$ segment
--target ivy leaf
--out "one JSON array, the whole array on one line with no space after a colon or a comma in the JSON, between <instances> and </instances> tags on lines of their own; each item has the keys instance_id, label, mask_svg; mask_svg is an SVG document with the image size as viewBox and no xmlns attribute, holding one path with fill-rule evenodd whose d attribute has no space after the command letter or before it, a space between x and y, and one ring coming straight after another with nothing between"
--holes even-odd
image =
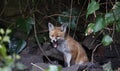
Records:
<instances>
[{"instance_id":1,"label":"ivy leaf","mask_svg":"<svg viewBox=\"0 0 120 71\"><path fill-rule=\"evenodd\" d=\"M10 34L12 31L9 29L7 29L6 32L6 34Z\"/></svg>"},{"instance_id":2,"label":"ivy leaf","mask_svg":"<svg viewBox=\"0 0 120 71\"><path fill-rule=\"evenodd\" d=\"M7 54L6 53L6 49L4 45L0 45L0 57L1 55L4 59L5 58Z\"/></svg>"},{"instance_id":3,"label":"ivy leaf","mask_svg":"<svg viewBox=\"0 0 120 71\"><path fill-rule=\"evenodd\" d=\"M17 39L13 38L9 44L9 47L8 52L13 53L17 53L17 54L21 52L25 47L26 45L26 41L24 40Z\"/></svg>"},{"instance_id":4,"label":"ivy leaf","mask_svg":"<svg viewBox=\"0 0 120 71\"><path fill-rule=\"evenodd\" d=\"M9 67L5 66L6 67L0 67L0 70L3 71L11 71L13 70Z\"/></svg>"},{"instance_id":5,"label":"ivy leaf","mask_svg":"<svg viewBox=\"0 0 120 71\"><path fill-rule=\"evenodd\" d=\"M120 20L119 20L116 25L116 31L119 32L120 32Z\"/></svg>"},{"instance_id":6,"label":"ivy leaf","mask_svg":"<svg viewBox=\"0 0 120 71\"><path fill-rule=\"evenodd\" d=\"M26 67L26 66L20 63L16 63L16 67L20 70L24 70Z\"/></svg>"},{"instance_id":7,"label":"ivy leaf","mask_svg":"<svg viewBox=\"0 0 120 71\"><path fill-rule=\"evenodd\" d=\"M72 18L71 16L70 27L72 29L74 29L76 26L77 17L75 17L79 15L79 11L75 9L70 9L67 11L65 11L60 14L65 15L63 16L58 16L58 22L62 24L65 23L69 23L70 15L71 14ZM71 12L72 12L73 13L71 13Z\"/></svg>"},{"instance_id":8,"label":"ivy leaf","mask_svg":"<svg viewBox=\"0 0 120 71\"><path fill-rule=\"evenodd\" d=\"M116 2L112 9L113 9L113 13L116 23L116 31L119 32L120 32L120 2Z\"/></svg>"},{"instance_id":9,"label":"ivy leaf","mask_svg":"<svg viewBox=\"0 0 120 71\"><path fill-rule=\"evenodd\" d=\"M4 42L9 42L10 41L10 37L8 36L4 36L3 39Z\"/></svg>"},{"instance_id":10,"label":"ivy leaf","mask_svg":"<svg viewBox=\"0 0 120 71\"><path fill-rule=\"evenodd\" d=\"M103 45L106 46L110 45L113 41L113 40L109 35L105 35L102 40Z\"/></svg>"},{"instance_id":11,"label":"ivy leaf","mask_svg":"<svg viewBox=\"0 0 120 71\"><path fill-rule=\"evenodd\" d=\"M109 62L103 65L103 67L104 71L113 71L111 66L111 62Z\"/></svg>"},{"instance_id":12,"label":"ivy leaf","mask_svg":"<svg viewBox=\"0 0 120 71\"><path fill-rule=\"evenodd\" d=\"M116 2L112 9L113 9L113 11L114 17L116 21L119 20L120 20L120 2Z\"/></svg>"},{"instance_id":13,"label":"ivy leaf","mask_svg":"<svg viewBox=\"0 0 120 71\"><path fill-rule=\"evenodd\" d=\"M50 65L49 69L51 69L48 71L58 71L58 67L54 65Z\"/></svg>"},{"instance_id":14,"label":"ivy leaf","mask_svg":"<svg viewBox=\"0 0 120 71\"><path fill-rule=\"evenodd\" d=\"M0 40L1 42L2 38L0 35Z\"/></svg>"},{"instance_id":15,"label":"ivy leaf","mask_svg":"<svg viewBox=\"0 0 120 71\"><path fill-rule=\"evenodd\" d=\"M0 34L4 35L3 34L5 33L4 29L0 29Z\"/></svg>"},{"instance_id":16,"label":"ivy leaf","mask_svg":"<svg viewBox=\"0 0 120 71\"><path fill-rule=\"evenodd\" d=\"M67 12L62 12L62 15L65 15L63 16L58 16L58 22L60 22L60 24L64 23L69 22L69 17L64 17L67 16L69 16L69 13Z\"/></svg>"},{"instance_id":17,"label":"ivy leaf","mask_svg":"<svg viewBox=\"0 0 120 71\"><path fill-rule=\"evenodd\" d=\"M61 67L59 67L55 65L50 65L48 70L47 68L45 71L61 71Z\"/></svg>"},{"instance_id":18,"label":"ivy leaf","mask_svg":"<svg viewBox=\"0 0 120 71\"><path fill-rule=\"evenodd\" d=\"M94 23L90 23L90 25L89 23L85 32L85 34L86 36L91 34L93 32L93 28L95 24Z\"/></svg>"},{"instance_id":19,"label":"ivy leaf","mask_svg":"<svg viewBox=\"0 0 120 71\"><path fill-rule=\"evenodd\" d=\"M105 16L105 24L107 25L115 21L115 20L114 16L112 12L108 12L110 13L106 13Z\"/></svg>"},{"instance_id":20,"label":"ivy leaf","mask_svg":"<svg viewBox=\"0 0 120 71\"><path fill-rule=\"evenodd\" d=\"M17 27L21 30L26 34L28 35L29 34L31 29L32 29L32 24L34 24L35 23L33 19L31 17L27 18L23 19L25 18L18 18L16 21Z\"/></svg>"},{"instance_id":21,"label":"ivy leaf","mask_svg":"<svg viewBox=\"0 0 120 71\"><path fill-rule=\"evenodd\" d=\"M44 33L39 35L38 34L38 39L40 43L45 43L43 42L49 41L49 36L48 35L50 34L46 33Z\"/></svg>"},{"instance_id":22,"label":"ivy leaf","mask_svg":"<svg viewBox=\"0 0 120 71\"><path fill-rule=\"evenodd\" d=\"M106 25L105 26L105 21L103 17L101 16L99 16L96 18L95 25L93 28L93 32L97 32L104 28Z\"/></svg>"},{"instance_id":23,"label":"ivy leaf","mask_svg":"<svg viewBox=\"0 0 120 71\"><path fill-rule=\"evenodd\" d=\"M97 10L99 9L99 3L94 0L92 0L92 2L88 5L87 10L87 12L86 19L88 16L89 15L93 13Z\"/></svg>"}]
</instances>

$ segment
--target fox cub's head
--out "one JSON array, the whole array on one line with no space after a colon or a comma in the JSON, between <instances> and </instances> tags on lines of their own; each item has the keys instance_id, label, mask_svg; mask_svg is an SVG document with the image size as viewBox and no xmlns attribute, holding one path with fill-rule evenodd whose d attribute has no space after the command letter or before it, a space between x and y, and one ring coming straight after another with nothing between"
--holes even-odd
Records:
<instances>
[{"instance_id":1,"label":"fox cub's head","mask_svg":"<svg viewBox=\"0 0 120 71\"><path fill-rule=\"evenodd\" d=\"M51 41L53 44L53 45L55 48L61 43L65 40L65 36L66 32L67 24L64 24L60 27L54 27L54 25L50 23L48 23L49 32L49 36L51 40Z\"/></svg>"}]
</instances>

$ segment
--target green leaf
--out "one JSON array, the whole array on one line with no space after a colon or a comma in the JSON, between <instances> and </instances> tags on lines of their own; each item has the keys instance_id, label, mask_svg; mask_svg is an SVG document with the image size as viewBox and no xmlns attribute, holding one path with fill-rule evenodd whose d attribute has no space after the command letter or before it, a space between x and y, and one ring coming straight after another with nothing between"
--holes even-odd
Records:
<instances>
[{"instance_id":1,"label":"green leaf","mask_svg":"<svg viewBox=\"0 0 120 71\"><path fill-rule=\"evenodd\" d=\"M54 65L50 65L49 70L50 71L58 71L58 67Z\"/></svg>"},{"instance_id":2,"label":"green leaf","mask_svg":"<svg viewBox=\"0 0 120 71\"><path fill-rule=\"evenodd\" d=\"M107 25L115 21L115 20L114 16L112 12L108 12L110 13L106 13L105 16L105 24Z\"/></svg>"},{"instance_id":3,"label":"green leaf","mask_svg":"<svg viewBox=\"0 0 120 71\"><path fill-rule=\"evenodd\" d=\"M106 71L113 71L111 66L111 62L109 62L103 65L103 70Z\"/></svg>"},{"instance_id":4,"label":"green leaf","mask_svg":"<svg viewBox=\"0 0 120 71\"><path fill-rule=\"evenodd\" d=\"M5 58L7 54L6 53L6 49L4 45L0 45L0 57L1 55L4 59Z\"/></svg>"},{"instance_id":5,"label":"green leaf","mask_svg":"<svg viewBox=\"0 0 120 71\"><path fill-rule=\"evenodd\" d=\"M0 40L1 42L2 38L0 35Z\"/></svg>"},{"instance_id":6,"label":"green leaf","mask_svg":"<svg viewBox=\"0 0 120 71\"><path fill-rule=\"evenodd\" d=\"M26 19L26 22L33 25L34 23L35 25L35 20L31 17L30 17Z\"/></svg>"},{"instance_id":7,"label":"green leaf","mask_svg":"<svg viewBox=\"0 0 120 71\"><path fill-rule=\"evenodd\" d=\"M5 33L4 29L0 29L0 34L4 35L3 34Z\"/></svg>"},{"instance_id":8,"label":"green leaf","mask_svg":"<svg viewBox=\"0 0 120 71\"><path fill-rule=\"evenodd\" d=\"M17 27L21 30L26 34L28 35L30 32L32 28L32 24L34 24L35 23L33 19L30 17L28 18L23 19L25 18L18 18L16 21Z\"/></svg>"},{"instance_id":9,"label":"green leaf","mask_svg":"<svg viewBox=\"0 0 120 71\"><path fill-rule=\"evenodd\" d=\"M10 28L9 30L8 28L6 31L6 34L10 34L11 32Z\"/></svg>"},{"instance_id":10,"label":"green leaf","mask_svg":"<svg viewBox=\"0 0 120 71\"><path fill-rule=\"evenodd\" d=\"M16 66L18 69L19 70L23 70L27 67L26 66L20 63L17 63Z\"/></svg>"},{"instance_id":11,"label":"green leaf","mask_svg":"<svg viewBox=\"0 0 120 71\"><path fill-rule=\"evenodd\" d=\"M77 17L75 17L79 15L79 11L75 9L70 9L67 11L65 11L60 14L64 15L65 16L60 16L62 15L58 16L58 22L62 24L67 23L71 22L70 23L70 28L73 29L77 26L76 25ZM71 16L71 21L69 21L70 19L70 13L72 17ZM72 12L72 13L71 14L71 12Z\"/></svg>"},{"instance_id":12,"label":"green leaf","mask_svg":"<svg viewBox=\"0 0 120 71\"><path fill-rule=\"evenodd\" d=\"M8 52L13 53L17 53L17 54L21 52L25 47L26 45L26 41L25 40L15 39L16 38L12 39L10 43L9 42L9 47Z\"/></svg>"},{"instance_id":13,"label":"green leaf","mask_svg":"<svg viewBox=\"0 0 120 71\"><path fill-rule=\"evenodd\" d=\"M6 66L4 67L0 67L0 71L12 71L12 69L10 67Z\"/></svg>"},{"instance_id":14,"label":"green leaf","mask_svg":"<svg viewBox=\"0 0 120 71\"><path fill-rule=\"evenodd\" d=\"M68 24L69 20L69 17L66 17L70 15L68 11L63 12L61 14L65 16L58 16L58 22L60 22L60 24L66 23L67 22Z\"/></svg>"},{"instance_id":15,"label":"green leaf","mask_svg":"<svg viewBox=\"0 0 120 71\"><path fill-rule=\"evenodd\" d=\"M113 41L113 40L109 35L105 35L102 40L102 43L105 47L106 46L110 45Z\"/></svg>"},{"instance_id":16,"label":"green leaf","mask_svg":"<svg viewBox=\"0 0 120 71\"><path fill-rule=\"evenodd\" d=\"M45 43L43 42L49 41L49 36L48 35L50 34L47 33L42 34L38 35L38 39L40 43Z\"/></svg>"},{"instance_id":17,"label":"green leaf","mask_svg":"<svg viewBox=\"0 0 120 71\"><path fill-rule=\"evenodd\" d=\"M92 0L92 2L88 5L87 10L87 12L86 19L88 16L89 15L93 13L97 10L99 9L99 3L94 0Z\"/></svg>"},{"instance_id":18,"label":"green leaf","mask_svg":"<svg viewBox=\"0 0 120 71\"><path fill-rule=\"evenodd\" d=\"M10 37L8 36L4 36L3 39L4 42L9 42L10 41Z\"/></svg>"},{"instance_id":19,"label":"green leaf","mask_svg":"<svg viewBox=\"0 0 120 71\"><path fill-rule=\"evenodd\" d=\"M21 57L19 55L15 55L16 59L20 59Z\"/></svg>"},{"instance_id":20,"label":"green leaf","mask_svg":"<svg viewBox=\"0 0 120 71\"><path fill-rule=\"evenodd\" d=\"M97 16L95 23L95 26L93 28L93 32L97 32L104 28L106 25L105 26L105 21L103 17L101 16Z\"/></svg>"},{"instance_id":21,"label":"green leaf","mask_svg":"<svg viewBox=\"0 0 120 71\"><path fill-rule=\"evenodd\" d=\"M61 67L59 67L55 65L50 65L48 71L61 71Z\"/></svg>"},{"instance_id":22,"label":"green leaf","mask_svg":"<svg viewBox=\"0 0 120 71\"><path fill-rule=\"evenodd\" d=\"M13 57L9 55L10 56L7 55L4 60L4 61L8 67L9 66L14 67L13 62L14 64L14 60Z\"/></svg>"},{"instance_id":23,"label":"green leaf","mask_svg":"<svg viewBox=\"0 0 120 71\"><path fill-rule=\"evenodd\" d=\"M120 32L120 19L116 24L116 31L119 32Z\"/></svg>"},{"instance_id":24,"label":"green leaf","mask_svg":"<svg viewBox=\"0 0 120 71\"><path fill-rule=\"evenodd\" d=\"M120 2L116 2L112 9L113 9L113 11L114 17L116 21L119 20L120 20Z\"/></svg>"},{"instance_id":25,"label":"green leaf","mask_svg":"<svg viewBox=\"0 0 120 71\"><path fill-rule=\"evenodd\" d=\"M119 32L120 32L120 2L116 2L112 9L113 9L113 15L115 19L116 25L116 31Z\"/></svg>"},{"instance_id":26,"label":"green leaf","mask_svg":"<svg viewBox=\"0 0 120 71\"><path fill-rule=\"evenodd\" d=\"M89 23L85 32L85 34L86 36L91 34L93 32L93 28L95 24L94 23L90 23L90 25Z\"/></svg>"}]
</instances>

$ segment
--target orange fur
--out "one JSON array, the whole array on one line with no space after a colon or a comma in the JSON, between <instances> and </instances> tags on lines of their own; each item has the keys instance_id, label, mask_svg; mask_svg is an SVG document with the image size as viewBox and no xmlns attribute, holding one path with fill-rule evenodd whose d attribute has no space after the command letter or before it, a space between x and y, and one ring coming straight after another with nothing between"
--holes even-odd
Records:
<instances>
[{"instance_id":1,"label":"orange fur","mask_svg":"<svg viewBox=\"0 0 120 71\"><path fill-rule=\"evenodd\" d=\"M85 51L81 45L79 43L69 36L67 36L66 39L68 43L69 47L70 51L71 49L72 59L73 63L77 64L81 61L83 61L83 63L89 62L88 61L88 59Z\"/></svg>"},{"instance_id":2,"label":"orange fur","mask_svg":"<svg viewBox=\"0 0 120 71\"><path fill-rule=\"evenodd\" d=\"M72 64L83 64L87 62L88 62L88 58L84 49L83 48L78 42L68 35L66 35L66 27L64 28L63 26L61 30L61 27L55 27L51 24L49 24L49 35L51 40L53 40L53 37L56 41L57 40L62 39L63 40L59 45L58 43L58 48L57 46L58 50L59 50L64 54L64 58L65 60L68 64L69 67L69 60L68 62L69 58L68 57L72 58L70 60L70 66L72 62ZM62 30L63 28L64 32ZM59 36L59 39L58 38Z\"/></svg>"}]
</instances>

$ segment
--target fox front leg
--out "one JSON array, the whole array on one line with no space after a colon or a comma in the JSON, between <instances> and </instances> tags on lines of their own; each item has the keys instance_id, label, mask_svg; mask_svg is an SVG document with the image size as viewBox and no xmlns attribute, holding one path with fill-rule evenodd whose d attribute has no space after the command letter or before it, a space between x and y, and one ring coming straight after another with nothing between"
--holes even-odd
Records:
<instances>
[{"instance_id":1,"label":"fox front leg","mask_svg":"<svg viewBox=\"0 0 120 71\"><path fill-rule=\"evenodd\" d=\"M67 67L70 67L70 64L72 56L70 53L66 53L64 56L65 63L67 63Z\"/></svg>"}]
</instances>

